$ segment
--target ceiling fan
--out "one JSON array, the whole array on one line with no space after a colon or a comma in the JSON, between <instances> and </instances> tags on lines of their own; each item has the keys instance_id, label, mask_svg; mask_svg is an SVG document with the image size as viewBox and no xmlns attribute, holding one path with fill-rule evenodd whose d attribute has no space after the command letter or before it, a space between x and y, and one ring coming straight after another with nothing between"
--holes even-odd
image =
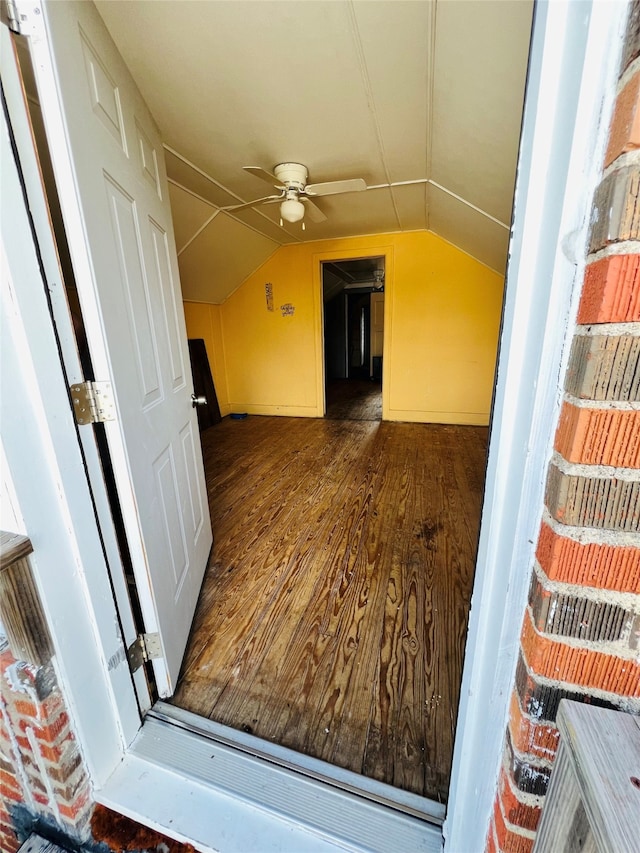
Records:
<instances>
[{"instance_id":1,"label":"ceiling fan","mask_svg":"<svg viewBox=\"0 0 640 853\"><path fill-rule=\"evenodd\" d=\"M222 210L234 211L266 204L280 203L280 226L285 221L292 223L302 221L307 210L311 220L315 222L325 221L327 217L311 198L341 193L364 191L368 187L362 178L311 184L307 184L308 172L306 166L296 163L282 163L274 167L273 174L259 167L245 165L244 170L269 183L278 190L279 194L260 198L250 202L222 208ZM303 231L306 226L302 223Z\"/></svg>"}]
</instances>

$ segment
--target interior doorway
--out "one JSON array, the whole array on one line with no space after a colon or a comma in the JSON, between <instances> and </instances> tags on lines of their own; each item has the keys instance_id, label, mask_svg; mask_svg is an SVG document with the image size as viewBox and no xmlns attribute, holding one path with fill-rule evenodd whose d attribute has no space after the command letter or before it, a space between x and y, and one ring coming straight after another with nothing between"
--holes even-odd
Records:
<instances>
[{"instance_id":1,"label":"interior doorway","mask_svg":"<svg viewBox=\"0 0 640 853\"><path fill-rule=\"evenodd\" d=\"M365 420L381 421L382 417L382 374L384 339L385 256L325 261L321 263L321 273L323 302L324 384L326 417L330 419Z\"/></svg>"}]
</instances>

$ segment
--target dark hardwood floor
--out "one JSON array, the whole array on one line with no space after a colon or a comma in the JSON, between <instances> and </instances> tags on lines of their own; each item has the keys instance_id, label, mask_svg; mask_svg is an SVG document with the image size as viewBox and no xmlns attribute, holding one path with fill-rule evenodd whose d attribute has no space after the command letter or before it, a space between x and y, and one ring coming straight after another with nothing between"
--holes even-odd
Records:
<instances>
[{"instance_id":1,"label":"dark hardwood floor","mask_svg":"<svg viewBox=\"0 0 640 853\"><path fill-rule=\"evenodd\" d=\"M365 420L380 421L382 417L382 398L381 383L368 380L344 379L328 380L326 384L326 417L330 419L346 420Z\"/></svg>"},{"instance_id":2,"label":"dark hardwood floor","mask_svg":"<svg viewBox=\"0 0 640 853\"><path fill-rule=\"evenodd\" d=\"M444 802L447 794L483 484L487 429L481 428L347 420L253 417L243 421L225 420L202 434L215 543L174 703L190 711L413 792Z\"/></svg>"}]
</instances>

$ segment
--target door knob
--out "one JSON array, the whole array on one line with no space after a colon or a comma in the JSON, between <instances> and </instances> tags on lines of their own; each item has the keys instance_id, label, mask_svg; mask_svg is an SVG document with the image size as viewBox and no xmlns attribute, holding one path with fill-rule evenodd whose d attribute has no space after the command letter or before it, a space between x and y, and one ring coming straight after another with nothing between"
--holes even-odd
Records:
<instances>
[{"instance_id":1,"label":"door knob","mask_svg":"<svg viewBox=\"0 0 640 853\"><path fill-rule=\"evenodd\" d=\"M207 405L207 400L205 396L196 396L195 394L191 394L192 407Z\"/></svg>"}]
</instances>

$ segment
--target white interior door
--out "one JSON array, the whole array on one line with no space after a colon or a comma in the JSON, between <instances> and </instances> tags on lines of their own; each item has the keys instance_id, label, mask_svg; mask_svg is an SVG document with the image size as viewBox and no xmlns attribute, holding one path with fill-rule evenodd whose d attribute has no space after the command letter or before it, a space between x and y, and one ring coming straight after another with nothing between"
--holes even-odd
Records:
<instances>
[{"instance_id":1,"label":"white interior door","mask_svg":"<svg viewBox=\"0 0 640 853\"><path fill-rule=\"evenodd\" d=\"M40 96L96 379L112 381L118 419L105 424L146 630L159 633L164 658L153 662L160 696L171 695L175 686L212 540L197 420L191 403L192 385L169 199L160 134L134 82L92 2L53 2L44 4L44 26L33 20L32 52Z\"/></svg>"}]
</instances>

